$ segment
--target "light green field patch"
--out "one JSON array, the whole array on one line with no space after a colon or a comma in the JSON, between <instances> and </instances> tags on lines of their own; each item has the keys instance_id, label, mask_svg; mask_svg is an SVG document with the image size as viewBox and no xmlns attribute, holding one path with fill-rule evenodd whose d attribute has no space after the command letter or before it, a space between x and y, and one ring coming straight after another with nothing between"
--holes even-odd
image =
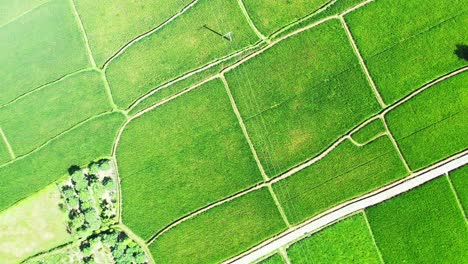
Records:
<instances>
[{"instance_id":1,"label":"light green field patch","mask_svg":"<svg viewBox=\"0 0 468 264\"><path fill-rule=\"evenodd\" d=\"M103 81L99 73L95 71L85 71L69 77L59 82L54 83L15 102L0 109L0 123L3 130L7 136L9 142L17 156L24 154L36 148L48 140L79 123L93 116L104 112L110 108L105 90Z\"/></svg>"},{"instance_id":2,"label":"light green field patch","mask_svg":"<svg viewBox=\"0 0 468 264\"><path fill-rule=\"evenodd\" d=\"M0 96L0 106L39 86L57 79L68 73L87 67L88 63L83 38L79 30L69 1L52 0L10 24L0 28L0 71L2 75L0 82L2 89Z\"/></svg>"},{"instance_id":3,"label":"light green field patch","mask_svg":"<svg viewBox=\"0 0 468 264\"><path fill-rule=\"evenodd\" d=\"M1 165L11 160L12 159L7 147L7 146L4 142L4 141L0 136L0 165Z\"/></svg>"},{"instance_id":4,"label":"light green field patch","mask_svg":"<svg viewBox=\"0 0 468 264\"><path fill-rule=\"evenodd\" d=\"M10 23L25 14L33 10L42 4L46 3L49 0L18 0L12 1L4 0L0 2L0 29L5 23Z\"/></svg>"},{"instance_id":5,"label":"light green field patch","mask_svg":"<svg viewBox=\"0 0 468 264\"><path fill-rule=\"evenodd\" d=\"M334 20L285 40L239 66L225 75L261 161L268 175L274 176L314 156L342 135L374 113L379 110L379 106L353 52L346 35L340 23Z\"/></svg>"},{"instance_id":6,"label":"light green field patch","mask_svg":"<svg viewBox=\"0 0 468 264\"><path fill-rule=\"evenodd\" d=\"M455 190L456 194L465 213L465 216L468 216L468 165L466 165L454 171L450 172L449 176Z\"/></svg>"},{"instance_id":7,"label":"light green field patch","mask_svg":"<svg viewBox=\"0 0 468 264\"><path fill-rule=\"evenodd\" d=\"M263 188L221 205L182 223L165 233L149 246L151 252L156 263L219 263L240 253L285 229L286 227L276 206L268 190Z\"/></svg>"},{"instance_id":8,"label":"light green field patch","mask_svg":"<svg viewBox=\"0 0 468 264\"><path fill-rule=\"evenodd\" d=\"M123 204L123 222L142 238L147 239L167 225L179 218L197 209L258 183L262 178L249 147L236 118L221 80L216 79L134 120L125 128L117 150L117 161L122 182Z\"/></svg>"},{"instance_id":9,"label":"light green field patch","mask_svg":"<svg viewBox=\"0 0 468 264\"><path fill-rule=\"evenodd\" d=\"M458 14L462 13L468 9L465 0L455 0L451 1L449 6L445 0L431 0L430 4L423 0L415 0L411 1L403 0L379 0L368 4L364 7L349 13L346 17L357 43L363 57L367 59L385 50L418 34L426 34L428 30L449 19ZM415 54L419 50L414 50Z\"/></svg>"},{"instance_id":10,"label":"light green field patch","mask_svg":"<svg viewBox=\"0 0 468 264\"><path fill-rule=\"evenodd\" d=\"M124 120L124 116L118 113L114 113L101 116L91 120L57 138L41 149L25 157L7 165L0 166L0 194L0 212L14 203L45 187L67 173L67 169L74 164L79 166L87 164L91 161L110 156L114 139L118 129Z\"/></svg>"},{"instance_id":11,"label":"light green field patch","mask_svg":"<svg viewBox=\"0 0 468 264\"><path fill-rule=\"evenodd\" d=\"M78 12L83 22L89 41L92 52L97 65L100 66L123 46L138 36L158 26L173 15L177 13L186 5L192 1L188 0L159 0L153 1L104 0L97 1L93 0L75 0Z\"/></svg>"},{"instance_id":12,"label":"light green field patch","mask_svg":"<svg viewBox=\"0 0 468 264\"><path fill-rule=\"evenodd\" d=\"M386 133L386 129L381 119L376 119L351 135L354 140L358 143L361 144L365 144L378 136L384 134L382 133Z\"/></svg>"},{"instance_id":13,"label":"light green field patch","mask_svg":"<svg viewBox=\"0 0 468 264\"><path fill-rule=\"evenodd\" d=\"M464 263L468 258L468 228L453 194L446 177L440 177L416 189L389 200L366 210L369 222L377 244L382 254L385 263Z\"/></svg>"},{"instance_id":14,"label":"light green field patch","mask_svg":"<svg viewBox=\"0 0 468 264\"><path fill-rule=\"evenodd\" d=\"M269 35L281 28L315 11L325 4L329 2L329 0L297 0L293 1L285 0L243 0L247 10L253 22L259 30L261 32L266 35Z\"/></svg>"},{"instance_id":15,"label":"light green field patch","mask_svg":"<svg viewBox=\"0 0 468 264\"><path fill-rule=\"evenodd\" d=\"M277 253L265 259L257 263L262 264L283 264L285 263L282 257Z\"/></svg>"},{"instance_id":16,"label":"light green field patch","mask_svg":"<svg viewBox=\"0 0 468 264\"><path fill-rule=\"evenodd\" d=\"M287 251L292 264L324 263L381 263L377 250L373 243L372 237L363 214L359 213L334 224L315 234L296 243L289 247Z\"/></svg>"},{"instance_id":17,"label":"light green field patch","mask_svg":"<svg viewBox=\"0 0 468 264\"><path fill-rule=\"evenodd\" d=\"M54 183L46 188L22 201L11 208L0 213L0 259L2 263L17 263L31 255L50 249L65 243L71 240L71 236L66 230L66 215L59 209L60 193Z\"/></svg>"},{"instance_id":18,"label":"light green field patch","mask_svg":"<svg viewBox=\"0 0 468 264\"><path fill-rule=\"evenodd\" d=\"M410 167L415 170L423 168L438 161L463 150L468 146L468 139L466 136L468 133L468 90L465 85L468 83L468 73L465 72L444 81L419 94L390 112L386 115L387 123Z\"/></svg>"},{"instance_id":19,"label":"light green field patch","mask_svg":"<svg viewBox=\"0 0 468 264\"><path fill-rule=\"evenodd\" d=\"M380 137L380 138L362 147L357 147L348 140L344 141L325 157L309 167L273 185L274 190L290 222L296 224L301 222L319 213L336 205L369 192L375 189L405 176L407 173L394 147L388 137Z\"/></svg>"},{"instance_id":20,"label":"light green field patch","mask_svg":"<svg viewBox=\"0 0 468 264\"><path fill-rule=\"evenodd\" d=\"M160 30L137 42L109 64L106 72L110 83L116 104L125 109L135 100L152 89L183 74L193 70L219 58L241 49L257 41L257 37L250 28L236 0L200 0L195 6ZM222 35L232 31L232 42L205 28L204 24Z\"/></svg>"},{"instance_id":21,"label":"light green field patch","mask_svg":"<svg viewBox=\"0 0 468 264\"><path fill-rule=\"evenodd\" d=\"M468 11L463 14L442 23L426 32L420 34L385 51L368 60L368 66L376 84L386 102L392 103L434 79L442 75L457 69L468 64L465 60L461 59L454 53L456 46L462 43L468 43L468 28L464 26L468 23Z\"/></svg>"}]
</instances>

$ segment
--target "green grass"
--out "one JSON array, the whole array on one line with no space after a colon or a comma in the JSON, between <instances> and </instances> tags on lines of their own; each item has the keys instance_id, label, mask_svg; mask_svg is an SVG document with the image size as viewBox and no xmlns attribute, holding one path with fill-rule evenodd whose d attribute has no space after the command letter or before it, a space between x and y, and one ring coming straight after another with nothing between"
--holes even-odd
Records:
<instances>
[{"instance_id":1,"label":"green grass","mask_svg":"<svg viewBox=\"0 0 468 264\"><path fill-rule=\"evenodd\" d=\"M425 0L416 0L412 1L402 0L380 0L370 3L362 8L348 14L346 18L352 31L362 55L367 59L383 51L420 33L423 33L429 29L450 18L467 10L466 2L463 0L455 0L450 2L449 6L445 0L432 0L429 5Z\"/></svg>"},{"instance_id":2,"label":"green grass","mask_svg":"<svg viewBox=\"0 0 468 264\"><path fill-rule=\"evenodd\" d=\"M329 6L324 10L313 15L294 25L289 28L275 34L273 38L274 39L280 38L295 31L299 29L307 26L327 17L343 13L343 12L352 7L364 1L365 0L338 0Z\"/></svg>"},{"instance_id":3,"label":"green grass","mask_svg":"<svg viewBox=\"0 0 468 264\"><path fill-rule=\"evenodd\" d=\"M93 71L85 71L67 78L59 82L55 83L0 109L0 123L3 130L7 137L9 142L17 156L31 151L55 136L81 122L97 114L110 110L110 105L108 101L103 82L100 73Z\"/></svg>"},{"instance_id":4,"label":"green grass","mask_svg":"<svg viewBox=\"0 0 468 264\"><path fill-rule=\"evenodd\" d=\"M0 28L0 71L2 75L0 82L2 89L0 96L0 106L29 91L41 85L54 80L68 73L87 67L88 63L83 38L79 30L69 2L53 0L12 23Z\"/></svg>"},{"instance_id":5,"label":"green grass","mask_svg":"<svg viewBox=\"0 0 468 264\"><path fill-rule=\"evenodd\" d=\"M164 234L149 246L151 252L156 263L219 263L242 252L268 238L286 229L286 227L272 198L267 189L263 188L217 207L182 223Z\"/></svg>"},{"instance_id":6,"label":"green grass","mask_svg":"<svg viewBox=\"0 0 468 264\"><path fill-rule=\"evenodd\" d=\"M31 11L35 8L48 1L49 0L19 0L11 1L5 0L0 2L0 26L13 21L21 16L25 13Z\"/></svg>"},{"instance_id":7,"label":"green grass","mask_svg":"<svg viewBox=\"0 0 468 264\"><path fill-rule=\"evenodd\" d=\"M291 263L297 264L318 263L381 263L377 250L373 242L372 237L363 214L359 213L334 224L317 233L294 244L288 248L287 252Z\"/></svg>"},{"instance_id":8,"label":"green grass","mask_svg":"<svg viewBox=\"0 0 468 264\"><path fill-rule=\"evenodd\" d=\"M416 36L368 60L368 66L371 73L374 77L374 81L381 92L385 102L392 103L432 80L444 74L459 68L467 64L467 62L457 57L454 53L457 44L468 42L468 30L465 26L468 22L468 11L422 34Z\"/></svg>"},{"instance_id":9,"label":"green grass","mask_svg":"<svg viewBox=\"0 0 468 264\"><path fill-rule=\"evenodd\" d=\"M257 263L262 264L283 264L285 263L282 257L277 253Z\"/></svg>"},{"instance_id":10,"label":"green grass","mask_svg":"<svg viewBox=\"0 0 468 264\"><path fill-rule=\"evenodd\" d=\"M351 135L354 140L358 143L361 144L365 144L370 141L377 136L386 132L386 129L381 119L376 119Z\"/></svg>"},{"instance_id":11,"label":"green grass","mask_svg":"<svg viewBox=\"0 0 468 264\"><path fill-rule=\"evenodd\" d=\"M287 217L291 223L296 224L301 222L336 205L369 192L377 188L401 178L407 174L401 160L388 137L380 137L380 138L362 147L357 147L348 140L342 143L330 153L318 162L292 176L273 185L274 190L285 211Z\"/></svg>"},{"instance_id":12,"label":"green grass","mask_svg":"<svg viewBox=\"0 0 468 264\"><path fill-rule=\"evenodd\" d=\"M130 103L157 86L224 56L241 49L259 40L250 28L236 0L200 0L195 6L163 28L138 42L133 45L111 63L107 69L108 79L117 105L123 108L128 107ZM230 42L203 27L205 24L212 29L222 33L232 32L234 41Z\"/></svg>"},{"instance_id":13,"label":"green grass","mask_svg":"<svg viewBox=\"0 0 468 264\"><path fill-rule=\"evenodd\" d=\"M410 167L414 170L420 169L460 151L464 150L468 145L468 125L467 113L468 107L468 91L465 84L468 83L468 73L465 72L449 79L432 87L406 102L390 112L386 115L387 123Z\"/></svg>"},{"instance_id":14,"label":"green grass","mask_svg":"<svg viewBox=\"0 0 468 264\"><path fill-rule=\"evenodd\" d=\"M0 194L0 212L14 203L42 189L67 173L67 169L72 165L86 165L91 161L103 157L107 157L111 154L112 144L118 128L125 119L121 114L116 113L102 116L89 121L52 141L48 145L24 158L16 161L5 166L0 166Z\"/></svg>"},{"instance_id":15,"label":"green grass","mask_svg":"<svg viewBox=\"0 0 468 264\"><path fill-rule=\"evenodd\" d=\"M454 171L450 172L449 176L454 188L461 205L465 213L465 216L468 216L468 165L466 165Z\"/></svg>"},{"instance_id":16,"label":"green grass","mask_svg":"<svg viewBox=\"0 0 468 264\"><path fill-rule=\"evenodd\" d=\"M54 183L46 188L22 201L13 207L0 213L0 240L3 244L0 248L0 258L3 263L16 263L34 254L54 248L71 240L71 235L66 231L67 223L67 216L59 209L60 193Z\"/></svg>"},{"instance_id":17,"label":"green grass","mask_svg":"<svg viewBox=\"0 0 468 264\"><path fill-rule=\"evenodd\" d=\"M274 176L316 155L343 134L372 114L379 110L379 106L371 89L360 67L339 21L334 20L290 38L278 44L226 74L226 77L250 135L268 175Z\"/></svg>"},{"instance_id":18,"label":"green grass","mask_svg":"<svg viewBox=\"0 0 468 264\"><path fill-rule=\"evenodd\" d=\"M147 239L173 221L199 208L228 196L261 181L262 178L249 147L231 107L229 99L221 80L216 79L134 120L126 127L119 144L117 154L120 175L122 180L123 204L123 222L142 238Z\"/></svg>"},{"instance_id":19,"label":"green grass","mask_svg":"<svg viewBox=\"0 0 468 264\"><path fill-rule=\"evenodd\" d=\"M76 5L86 31L94 58L98 66L102 66L104 62L119 50L124 45L140 35L156 27L174 15L192 0L175 0L169 1L161 0L151 1L147 0L143 1L127 1L103 0L99 1L91 0L76 0Z\"/></svg>"},{"instance_id":20,"label":"green grass","mask_svg":"<svg viewBox=\"0 0 468 264\"><path fill-rule=\"evenodd\" d=\"M467 8L459 5L464 1L454 1L447 7L445 1L437 0L429 4L415 3L419 1L384 1L374 2L350 15L347 19L354 36L377 87L386 103L393 103L426 83L444 74L466 65L467 62L457 57L454 53L456 45L468 42L468 30L465 26L468 22L468 15ZM380 3L379 9L384 8L391 14L391 18L378 14L381 19L375 17L376 7ZM370 17L377 20L366 24ZM424 12L418 9L422 8L432 10ZM414 11L419 11L418 16ZM464 14L459 10L465 10ZM395 26L396 23L403 26Z\"/></svg>"},{"instance_id":21,"label":"green grass","mask_svg":"<svg viewBox=\"0 0 468 264\"><path fill-rule=\"evenodd\" d=\"M369 222L378 246L386 263L465 263L468 258L468 228L450 188L446 177L441 177L407 193L406 193L366 210Z\"/></svg>"},{"instance_id":22,"label":"green grass","mask_svg":"<svg viewBox=\"0 0 468 264\"><path fill-rule=\"evenodd\" d=\"M281 0L243 0L247 10L254 24L255 24L259 31L266 35L269 35L286 25L291 23L315 11L323 5L330 1L328 0L299 0L295 1Z\"/></svg>"},{"instance_id":23,"label":"green grass","mask_svg":"<svg viewBox=\"0 0 468 264\"><path fill-rule=\"evenodd\" d=\"M11 157L6 144L4 142L2 138L0 138L0 165L1 165L11 160Z\"/></svg>"}]
</instances>

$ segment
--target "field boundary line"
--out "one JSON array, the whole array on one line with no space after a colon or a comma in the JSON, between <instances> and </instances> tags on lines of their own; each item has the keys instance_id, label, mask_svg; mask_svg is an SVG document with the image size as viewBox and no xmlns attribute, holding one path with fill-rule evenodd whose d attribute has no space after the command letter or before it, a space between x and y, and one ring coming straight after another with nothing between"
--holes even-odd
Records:
<instances>
[{"instance_id":1,"label":"field boundary line","mask_svg":"<svg viewBox=\"0 0 468 264\"><path fill-rule=\"evenodd\" d=\"M385 264L385 262L382 254L380 249L377 244L373 231L368 219L367 214L365 210L366 209L362 209L362 214L364 218L367 228L372 240L374 246L378 254L380 260L382 264Z\"/></svg>"},{"instance_id":2,"label":"field boundary line","mask_svg":"<svg viewBox=\"0 0 468 264\"><path fill-rule=\"evenodd\" d=\"M88 59L91 64L91 65L93 68L97 68L95 61L93 57L89 43L89 42L85 29L83 25L82 20L77 10L74 0L69 0L71 3L72 8L74 13L75 19L78 25L83 37L86 50L87 51Z\"/></svg>"},{"instance_id":3,"label":"field boundary line","mask_svg":"<svg viewBox=\"0 0 468 264\"><path fill-rule=\"evenodd\" d=\"M385 115L381 117L382 122L384 125L387 132L388 136L397 152L407 171L408 172L411 174L412 172L400 148L393 135L392 135L390 130L385 119Z\"/></svg>"},{"instance_id":4,"label":"field boundary line","mask_svg":"<svg viewBox=\"0 0 468 264\"><path fill-rule=\"evenodd\" d=\"M99 70L101 77L101 78L103 81L105 90L109 103L114 111L119 110L118 106L115 103L113 98L112 91L109 84L107 77L104 71L100 70ZM127 116L127 113L125 112L121 112L126 116Z\"/></svg>"},{"instance_id":5,"label":"field boundary line","mask_svg":"<svg viewBox=\"0 0 468 264\"><path fill-rule=\"evenodd\" d=\"M468 70L468 66L447 74L426 84L404 98L399 100L363 122L352 129L326 148L324 151L303 163L292 168L280 175L265 182L252 186L240 191L236 194L215 202L207 206L186 215L180 218L154 234L148 241L149 244L153 243L157 238L175 226L208 210L233 199L234 196L239 197L258 189L277 182L289 177L294 174L312 165L320 160L331 152L340 144L351 137L351 135L368 124L382 117L387 112L409 100L420 93L444 80L467 70ZM132 116L122 128L119 132L113 152L113 157L116 161L115 152L123 130L126 125L132 120L137 117ZM157 106L144 109L136 115L140 116L146 112L158 107ZM414 173L416 175L427 170L427 168ZM412 176L410 175L399 181L406 180ZM199 86L196 85L188 89L194 89ZM398 183L400 181L389 184L390 186ZM451 157L458 157L459 153ZM186 92L182 90L181 95ZM213 79L218 78L215 75ZM344 204L349 202L354 200L350 200ZM371 192L365 195L371 194ZM203 81L200 85L204 83ZM163 103L158 104L162 105Z\"/></svg>"},{"instance_id":6,"label":"field boundary line","mask_svg":"<svg viewBox=\"0 0 468 264\"><path fill-rule=\"evenodd\" d=\"M14 152L4 132L2 128L0 126L0 134L6 146L10 156L13 161L16 157Z\"/></svg>"},{"instance_id":7,"label":"field boundary line","mask_svg":"<svg viewBox=\"0 0 468 264\"><path fill-rule=\"evenodd\" d=\"M106 70L108 66L114 59L118 57L130 47L135 43L148 36L158 31L177 18L183 14L197 3L198 3L199 0L194 0L188 4L178 11L168 19L159 24L154 28L147 31L139 35L128 42L119 48L119 50L108 58L104 63L102 67L102 70Z\"/></svg>"},{"instance_id":8,"label":"field boundary line","mask_svg":"<svg viewBox=\"0 0 468 264\"><path fill-rule=\"evenodd\" d=\"M40 7L53 1L54 0L47 0L40 4L35 6L28 10L12 18L6 22L0 25L0 29L12 23L26 15L34 11Z\"/></svg>"},{"instance_id":9,"label":"field boundary line","mask_svg":"<svg viewBox=\"0 0 468 264\"><path fill-rule=\"evenodd\" d=\"M365 63L356 44L351 32L343 16L339 16L339 19L348 37L348 39L352 47L355 54L358 59L361 66L371 87L378 102L382 108L386 108L386 105L376 86L374 81L371 76Z\"/></svg>"},{"instance_id":10,"label":"field boundary line","mask_svg":"<svg viewBox=\"0 0 468 264\"><path fill-rule=\"evenodd\" d=\"M267 187L277 208L284 222L289 229L291 226L291 225L288 219L282 206L279 201L279 200L274 192L272 187L271 184L267 184Z\"/></svg>"},{"instance_id":11,"label":"field boundary line","mask_svg":"<svg viewBox=\"0 0 468 264\"><path fill-rule=\"evenodd\" d=\"M243 1L244 0L239 0L237 1L247 21L251 28L260 39L267 42L267 44L270 40L263 35L258 29L253 22L251 18Z\"/></svg>"},{"instance_id":12,"label":"field boundary line","mask_svg":"<svg viewBox=\"0 0 468 264\"><path fill-rule=\"evenodd\" d=\"M95 70L97 70L93 68L86 68L68 73L54 80L38 86L37 87L18 96L8 102L3 104L4 105L0 105L0 109L1 109L20 100L25 97L29 96L29 95L34 93L47 87L68 78L83 72Z\"/></svg>"},{"instance_id":13,"label":"field boundary line","mask_svg":"<svg viewBox=\"0 0 468 264\"><path fill-rule=\"evenodd\" d=\"M309 219L301 224L259 244L239 255L224 262L225 263L235 263L237 264L250 263L275 250L292 242L313 234L321 228L359 211L387 200L413 189L429 181L444 175L446 172L451 171L468 163L468 150L454 155L400 180L389 184L371 192L354 199L338 205Z\"/></svg>"},{"instance_id":14,"label":"field boundary line","mask_svg":"<svg viewBox=\"0 0 468 264\"><path fill-rule=\"evenodd\" d=\"M374 0L368 0L363 2L362 2L346 10L340 14L340 16L344 16L370 3L376 1Z\"/></svg>"},{"instance_id":15,"label":"field boundary line","mask_svg":"<svg viewBox=\"0 0 468 264\"><path fill-rule=\"evenodd\" d=\"M286 264L291 264L291 262L287 253L287 252L286 248L282 247L281 246L278 250L279 255L280 255L285 263Z\"/></svg>"},{"instance_id":16,"label":"field boundary line","mask_svg":"<svg viewBox=\"0 0 468 264\"><path fill-rule=\"evenodd\" d=\"M112 111L107 111L102 113L101 113L90 117L68 128L60 133L56 135L44 142L36 148L24 154L18 156L17 155L15 159L1 165L0 164L0 168L6 167L7 166L19 160L21 160L38 151L50 144L52 142L58 139L62 136L85 124L86 123L100 117L113 113Z\"/></svg>"},{"instance_id":17,"label":"field boundary line","mask_svg":"<svg viewBox=\"0 0 468 264\"><path fill-rule=\"evenodd\" d=\"M184 80L198 73L202 72L220 64L243 54L244 53L257 48L263 44L263 41L259 41L259 42L223 57L204 65L204 66L195 69L185 73L173 79L161 84L150 90L146 93L141 96L136 100L130 104L126 111L129 112L141 103L141 102L155 94L155 93L172 85L179 82ZM201 80L202 81L207 79L211 79L214 75L219 75L219 73L216 73L211 76Z\"/></svg>"},{"instance_id":18,"label":"field boundary line","mask_svg":"<svg viewBox=\"0 0 468 264\"><path fill-rule=\"evenodd\" d=\"M367 144L371 143L376 140L380 138L380 137L387 136L387 132L383 132L376 135L370 139L363 143L360 143L355 140L352 136L352 134L350 134L349 140L355 145L358 147L362 147L367 145Z\"/></svg>"},{"instance_id":19,"label":"field boundary line","mask_svg":"<svg viewBox=\"0 0 468 264\"><path fill-rule=\"evenodd\" d=\"M252 153L259 169L263 178L264 181L268 181L269 179L268 175L266 174L263 166L259 158L256 150L253 144L249 135L246 127L239 111L236 103L228 84L226 79L224 75L220 74L220 78L222 81L231 104L233 110L238 120L238 122L240 126Z\"/></svg>"},{"instance_id":20,"label":"field boundary line","mask_svg":"<svg viewBox=\"0 0 468 264\"><path fill-rule=\"evenodd\" d=\"M445 175L451 190L453 194L459 209L460 210L463 217L465 221L465 225L466 223L468 226L468 221L467 216L465 213L463 206L460 201L459 196L455 188L454 187L451 179L448 172L446 172Z\"/></svg>"}]
</instances>

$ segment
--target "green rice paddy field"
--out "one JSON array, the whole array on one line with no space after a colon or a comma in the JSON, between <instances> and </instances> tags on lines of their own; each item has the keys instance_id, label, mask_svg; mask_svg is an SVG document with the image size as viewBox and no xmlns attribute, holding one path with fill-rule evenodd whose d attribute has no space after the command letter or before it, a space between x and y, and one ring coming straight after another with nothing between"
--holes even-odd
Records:
<instances>
[{"instance_id":1,"label":"green rice paddy field","mask_svg":"<svg viewBox=\"0 0 468 264\"><path fill-rule=\"evenodd\" d=\"M103 158L111 159L117 166L119 183L117 226L145 249L150 263L220 263L236 256L332 208L458 155L465 155L468 148L468 54L468 6L465 0L444 1L440 0L312 0L308 1L238 0L111 0L0 0L0 237L7 242L1 242L0 263L15 263L39 252L56 252L61 256L60 247L72 240L63 228L52 186L67 175L71 166L83 166ZM462 263L468 259L466 216L468 209L467 166L406 193L353 215L260 260L264 263L430 263L438 262ZM36 209L45 201L54 206L43 211ZM30 225L34 216L42 226Z\"/></svg>"}]
</instances>

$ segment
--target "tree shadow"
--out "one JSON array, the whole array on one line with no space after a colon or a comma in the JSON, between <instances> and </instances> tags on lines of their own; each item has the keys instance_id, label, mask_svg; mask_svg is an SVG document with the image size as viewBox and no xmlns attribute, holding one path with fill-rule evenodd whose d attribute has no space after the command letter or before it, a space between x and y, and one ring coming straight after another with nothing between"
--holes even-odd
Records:
<instances>
[{"instance_id":1,"label":"tree shadow","mask_svg":"<svg viewBox=\"0 0 468 264\"><path fill-rule=\"evenodd\" d=\"M468 45L462 44L457 44L454 53L456 55L461 59L468 61Z\"/></svg>"}]
</instances>

